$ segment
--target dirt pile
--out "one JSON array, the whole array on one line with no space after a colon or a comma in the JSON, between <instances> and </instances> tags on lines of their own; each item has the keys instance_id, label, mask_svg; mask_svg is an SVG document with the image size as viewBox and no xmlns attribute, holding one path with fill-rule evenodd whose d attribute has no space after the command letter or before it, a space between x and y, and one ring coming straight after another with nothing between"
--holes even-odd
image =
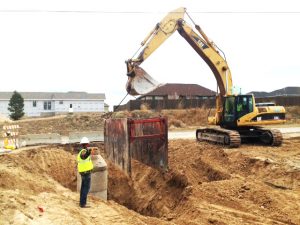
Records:
<instances>
[{"instance_id":1,"label":"dirt pile","mask_svg":"<svg viewBox=\"0 0 300 225\"><path fill-rule=\"evenodd\" d=\"M44 148L29 149L21 151L17 150L9 155L0 155L0 225L13 224L18 224L22 225L27 224L90 224L146 224L166 224L158 219L144 217L119 205L112 201L105 202L94 198L89 197L89 201L91 208L85 209L81 209L78 205L79 194L74 192L69 189L74 187L75 171L75 156L61 148L44 147Z\"/></svg>"},{"instance_id":2,"label":"dirt pile","mask_svg":"<svg viewBox=\"0 0 300 225\"><path fill-rule=\"evenodd\" d=\"M37 149L33 149L29 151L21 151L18 153L3 155L0 159L2 169L0 173L1 180L0 181L0 186L4 188L19 189L23 189L37 193L47 190L53 191L55 187L49 183L43 183L43 181L47 181L49 176L50 177L60 183L67 188L71 188L75 191L75 185L74 180L70 181L70 177L75 178L76 167L75 157L70 154L62 149L52 149L51 151L48 149L39 148ZM41 182L37 182L35 186L30 182L26 182L27 178L29 179L38 177L40 176L43 178ZM15 178L15 173L11 173L11 170L15 170L21 174Z\"/></svg>"},{"instance_id":3,"label":"dirt pile","mask_svg":"<svg viewBox=\"0 0 300 225\"><path fill-rule=\"evenodd\" d=\"M17 150L10 154L0 156L0 224L138 224L235 224L300 224L300 138L284 140L283 145L279 147L244 145L237 149L230 149L205 143L198 143L194 140L175 140L169 141L169 170L163 173L133 160L131 179L108 161L108 193L109 201L105 202L92 198L88 198L92 208L82 211L78 206L78 193L74 192L76 183L76 171L75 152L65 151L67 147L56 146L48 147L34 147L22 150ZM21 133L55 133L66 134L71 131L102 130L105 119L115 116L121 118L129 116L135 118L142 118L162 115L168 117L169 125L174 127L195 126L198 120L201 126L206 120L207 111L176 110L155 114L151 111L141 110L129 114L125 112L118 114L88 114L60 116L40 119L28 119L20 121ZM98 144L105 159L103 144ZM193 120L192 116L200 116Z\"/></svg>"},{"instance_id":4,"label":"dirt pile","mask_svg":"<svg viewBox=\"0 0 300 225\"><path fill-rule=\"evenodd\" d=\"M286 142L283 146L278 148L255 146L244 146L238 150L224 149L220 146L214 146L204 143L197 143L191 140L177 140L169 142L169 172L161 173L136 161L133 165L133 171L132 180L124 175L111 164L109 168L109 197L122 204L144 215L154 216L178 224L300 224L300 201L300 140L296 139ZM272 157L263 156L268 155Z\"/></svg>"},{"instance_id":5,"label":"dirt pile","mask_svg":"<svg viewBox=\"0 0 300 225\"><path fill-rule=\"evenodd\" d=\"M80 114L73 114L63 115L45 118L30 118L17 121L20 126L20 134L31 134L52 133L56 133L64 135L68 135L69 132L84 131L96 131L103 130L103 126L104 122L103 115L102 113L82 113Z\"/></svg>"},{"instance_id":6,"label":"dirt pile","mask_svg":"<svg viewBox=\"0 0 300 225\"><path fill-rule=\"evenodd\" d=\"M209 115L213 115L214 111L209 109L203 108L196 108L194 109L183 109L165 110L157 111L157 112L145 109L141 110L127 111L123 111L112 113L110 114L112 119L113 118L128 118L126 117L135 118L146 118L162 116L168 118L168 126L171 128L184 128L188 126L196 126L203 125L207 124L207 116Z\"/></svg>"},{"instance_id":7,"label":"dirt pile","mask_svg":"<svg viewBox=\"0 0 300 225\"><path fill-rule=\"evenodd\" d=\"M22 172L33 174L36 176L42 176L46 175L49 176L61 184L65 187L75 190L76 188L76 163L75 156L59 148L51 148L51 152L47 147L44 148L34 148L29 151L21 151L17 154L10 154L2 156L2 158L5 162L6 169L1 171L0 173L3 178L0 182L0 185L3 185L5 187L20 188L18 187L26 188L22 185L27 185L26 182L17 182L10 183L8 182L15 180L10 178L12 175L7 169L12 168L20 168ZM22 180L25 176L19 176L16 178Z\"/></svg>"},{"instance_id":8,"label":"dirt pile","mask_svg":"<svg viewBox=\"0 0 300 225\"><path fill-rule=\"evenodd\" d=\"M76 177L76 170L75 153L65 151L66 147L38 147L22 150L17 150L10 154L0 155L0 224L172 224L281 224L300 224L300 138L285 140L281 147L268 147L245 145L238 149L229 149L204 143L198 143L193 140L179 140L169 141L169 171L161 172L133 160L131 179L112 164L108 162L108 202L89 197L89 201L92 207L83 211L78 206L78 193L74 192ZM103 144L98 144L103 156L105 157Z\"/></svg>"}]
</instances>

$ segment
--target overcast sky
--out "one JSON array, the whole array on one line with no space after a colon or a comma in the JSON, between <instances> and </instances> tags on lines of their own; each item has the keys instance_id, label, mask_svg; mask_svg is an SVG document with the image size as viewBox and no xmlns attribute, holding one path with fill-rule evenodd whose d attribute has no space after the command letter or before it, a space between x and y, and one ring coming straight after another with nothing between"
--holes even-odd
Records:
<instances>
[{"instance_id":1,"label":"overcast sky","mask_svg":"<svg viewBox=\"0 0 300 225\"><path fill-rule=\"evenodd\" d=\"M252 91L270 91L289 86L300 86L300 65L299 61L300 43L300 33L299 29L300 15L300 8L298 1L260 0L243 1L237 0L184 1L174 0L156 1L130 0L88 1L42 0L30 1L0 0L0 63L1 91L41 91L52 92L85 91L91 93L105 93L107 102L110 106L118 104L126 94L125 85L127 80L125 60L132 57L147 34L168 12L180 7L185 7L195 22L200 25L210 39L216 43L225 53L233 78L234 85L242 88L243 94ZM216 82L212 73L206 64L180 35L176 32L155 52L141 65L152 77L163 83L192 83L216 90ZM127 102L131 97L127 97L123 103Z\"/></svg>"}]
</instances>

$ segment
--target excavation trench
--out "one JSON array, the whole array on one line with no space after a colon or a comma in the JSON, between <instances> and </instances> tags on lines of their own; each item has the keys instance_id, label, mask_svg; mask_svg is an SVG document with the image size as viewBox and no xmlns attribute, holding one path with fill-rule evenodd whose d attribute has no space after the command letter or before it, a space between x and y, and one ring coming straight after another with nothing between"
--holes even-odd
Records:
<instances>
[{"instance_id":1,"label":"excavation trench","mask_svg":"<svg viewBox=\"0 0 300 225\"><path fill-rule=\"evenodd\" d=\"M108 200L112 200L122 205L143 215L161 218L161 217L170 218L170 214L179 206L186 204L192 192L192 187L187 176L181 171L177 169L171 169L167 172L163 173L134 160L132 162L132 176L131 178L126 175L113 164L108 161ZM19 167L28 172L36 174L46 180L48 176L75 193L77 184L76 157L79 146L71 145L58 145L56 146L34 147L34 148L22 151L20 153L7 155L4 158L16 167ZM229 179L229 176L211 168L199 158L191 165L193 170L202 173L197 179L207 182ZM23 182L22 187L38 193L45 191L45 187L35 186L26 186L26 182L20 181L15 183L16 187L20 188L20 184ZM102 156L106 158L103 143L92 143L99 148ZM4 179L1 185L10 185L12 188L14 184L10 183L4 184ZM55 187L51 187L48 191L55 191ZM4 178L9 174L0 174ZM171 218L175 217L173 214Z\"/></svg>"},{"instance_id":2,"label":"excavation trench","mask_svg":"<svg viewBox=\"0 0 300 225\"><path fill-rule=\"evenodd\" d=\"M164 173L133 160L132 165L132 177L127 176L113 164L106 159L103 143L92 143L101 149L101 154L108 164L108 203L90 200L93 208L88 211L97 214L96 216L102 215L99 208L108 211L112 208L112 212L119 212L131 218L136 216L111 201L116 202L141 214L156 218L140 217L149 224L157 224L157 218L161 221L170 220L175 224L240 224L246 221L250 224L265 224L267 218L271 224L299 224L299 206L294 204L299 200L300 175L299 170L299 139L294 140L286 140L283 146L277 148L254 146L244 146L236 150L228 149L203 143L198 143L193 140L173 140L168 142L169 170ZM72 218L78 216L78 201L79 195L75 194L76 186L76 156L79 146L69 145L53 145L44 147L38 146L16 151L10 154L0 155L0 199L6 204L1 204L0 212L11 217L11 222L15 219L14 215L29 215L28 220L44 218L53 214L52 218L67 218L65 213L69 212ZM40 205L44 208L46 213L39 215L37 209ZM79 217L77 221L82 221L86 216L85 212L83 217ZM61 214L57 213L57 209L66 211ZM150 218L156 222L148 223ZM61 187L63 186L71 190L71 192ZM100 224L98 222L88 224ZM116 214L112 214L114 219Z\"/></svg>"},{"instance_id":3,"label":"excavation trench","mask_svg":"<svg viewBox=\"0 0 300 225\"><path fill-rule=\"evenodd\" d=\"M163 172L148 166L136 160L131 159L132 172L131 177L128 176L116 166L107 159L108 165L108 199L113 200L126 207L143 215L161 218L174 218L180 216L180 213L185 213L180 210L177 211L181 212L175 215L176 208L186 205L192 193L193 186L190 180L189 174L177 167L177 162L171 160L171 164L167 172ZM199 158L193 165L192 171L199 176L195 179L205 182L210 182L224 180L230 178L230 176L214 169ZM101 155L105 158L104 146L98 146L101 150ZM171 146L169 151L173 151L173 147ZM182 165L182 161L178 163ZM184 156L182 159L185 160Z\"/></svg>"},{"instance_id":4,"label":"excavation trench","mask_svg":"<svg viewBox=\"0 0 300 225\"><path fill-rule=\"evenodd\" d=\"M189 194L186 190L189 184L186 176L175 171L170 171L166 173L163 173L134 160L132 162L132 178L129 177L112 163L107 161L103 143L93 143L93 145L98 147L102 156L107 162L108 176L108 200L112 200L122 205L143 215L155 217L161 217L165 216L178 205L186 200ZM63 149L62 154L66 153L71 155L69 159L66 157L62 157L65 161L62 160L61 166L66 168L65 176L61 177L57 177L54 171L49 171L48 174L49 175L63 185L73 191L76 191L76 172L66 172L76 166L75 158L78 151L78 146L62 146Z\"/></svg>"},{"instance_id":5,"label":"excavation trench","mask_svg":"<svg viewBox=\"0 0 300 225\"><path fill-rule=\"evenodd\" d=\"M130 209L147 216L160 217L164 215L182 201L185 197L184 190L188 183L186 177L172 172L166 174L162 174L158 171L137 162L133 163L134 171L139 171L133 174L132 179L127 176L120 170L111 163L108 162L108 200L112 200ZM0 171L0 187L16 189L23 189L34 194L38 194L44 192L57 192L56 188L54 180L72 191L76 193L77 183L77 172L76 157L79 146L69 145L52 145L50 146L40 147L36 146L19 152L15 154L9 154L2 156L1 160L3 160L12 167L21 169L24 173L34 175L41 181L29 181L26 177L22 176L16 178L11 176L8 170ZM101 150L101 155L105 158L104 148L103 143L93 143L93 146L97 146ZM49 177L52 177L48 183ZM36 185L31 184L36 182Z\"/></svg>"}]
</instances>

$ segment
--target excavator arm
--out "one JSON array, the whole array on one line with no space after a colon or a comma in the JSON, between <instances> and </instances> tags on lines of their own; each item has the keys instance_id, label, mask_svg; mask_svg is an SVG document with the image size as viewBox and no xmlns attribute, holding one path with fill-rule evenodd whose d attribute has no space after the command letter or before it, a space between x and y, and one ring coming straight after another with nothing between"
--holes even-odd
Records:
<instances>
[{"instance_id":1,"label":"excavator arm","mask_svg":"<svg viewBox=\"0 0 300 225\"><path fill-rule=\"evenodd\" d=\"M143 70L139 65L145 60L167 39L177 30L177 21L183 18L185 13L185 8L180 8L169 13L161 22L156 24L154 28L146 37L142 42L138 52L130 59L126 61L128 81L127 80L126 88L127 92L131 95L138 95L145 94L157 88L160 84Z\"/></svg>"},{"instance_id":2,"label":"excavator arm","mask_svg":"<svg viewBox=\"0 0 300 225\"><path fill-rule=\"evenodd\" d=\"M221 118L223 103L222 96L231 95L232 93L232 78L230 70L224 57L220 55L215 45L211 42L209 40L201 28L197 25L195 25L195 31L184 19L184 15L187 14L185 8L179 8L169 13L161 22L160 22L155 26L153 30L149 33L141 44L141 50L136 58L133 58L126 61L128 79L126 87L128 93L132 95L138 95L145 94L157 88L160 84L148 74L139 66L144 61L165 41L173 34L177 31L190 45L207 64L212 71L217 81L219 91L216 104L217 112L214 123L218 123Z\"/></svg>"},{"instance_id":3,"label":"excavator arm","mask_svg":"<svg viewBox=\"0 0 300 225\"><path fill-rule=\"evenodd\" d=\"M232 95L232 79L230 71L226 61L219 53L217 49L212 42L210 42L205 34L198 25L194 25L197 32L185 22L184 17L186 10L185 8L180 8L171 12L159 23L155 27L144 40L141 44L141 50L137 57L126 61L127 67L127 74L129 77L131 83L135 83L133 78L136 76L136 70L139 70L139 65L144 61L166 40L176 31L185 39L209 66L213 73L217 81L221 96L222 95ZM148 90L139 89L139 92L132 90L135 86L131 84L127 91L131 94L144 94L148 92ZM154 86L153 89L157 87Z\"/></svg>"},{"instance_id":4,"label":"excavator arm","mask_svg":"<svg viewBox=\"0 0 300 225\"><path fill-rule=\"evenodd\" d=\"M178 20L183 18L185 13L185 8L180 8L171 12L159 23L158 22L152 31L151 31L141 43L141 50L137 57L126 61L127 67L129 74L127 75L131 76L129 73L133 71L134 67L139 65L153 53L160 45L174 33L177 29L177 22Z\"/></svg>"}]
</instances>

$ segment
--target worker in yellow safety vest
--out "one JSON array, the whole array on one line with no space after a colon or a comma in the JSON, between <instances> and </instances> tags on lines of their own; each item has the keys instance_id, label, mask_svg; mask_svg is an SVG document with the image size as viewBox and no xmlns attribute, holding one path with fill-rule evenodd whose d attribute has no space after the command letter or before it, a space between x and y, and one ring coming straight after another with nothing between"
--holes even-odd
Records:
<instances>
[{"instance_id":1,"label":"worker in yellow safety vest","mask_svg":"<svg viewBox=\"0 0 300 225\"><path fill-rule=\"evenodd\" d=\"M90 189L91 181L91 173L93 168L93 164L91 158L91 149L88 148L90 143L87 137L83 137L81 140L80 145L81 143L81 149L77 156L78 170L81 176L81 180L80 199L80 207L84 208L88 207L86 204L87 200L87 196Z\"/></svg>"}]
</instances>

